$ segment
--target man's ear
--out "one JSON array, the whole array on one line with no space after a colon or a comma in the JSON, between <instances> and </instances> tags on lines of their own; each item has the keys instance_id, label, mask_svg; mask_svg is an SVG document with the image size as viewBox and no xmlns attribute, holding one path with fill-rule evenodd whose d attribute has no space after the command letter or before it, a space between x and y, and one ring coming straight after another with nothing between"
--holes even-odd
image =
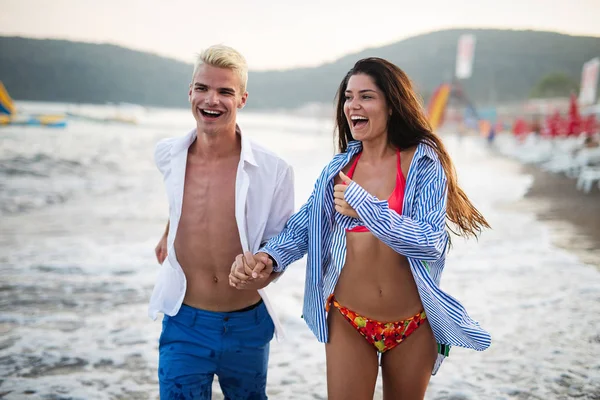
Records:
<instances>
[{"instance_id":1,"label":"man's ear","mask_svg":"<svg viewBox=\"0 0 600 400\"><path fill-rule=\"evenodd\" d=\"M241 97L240 103L238 105L238 109L243 109L247 101L248 96L248 92L245 92Z\"/></svg>"}]
</instances>

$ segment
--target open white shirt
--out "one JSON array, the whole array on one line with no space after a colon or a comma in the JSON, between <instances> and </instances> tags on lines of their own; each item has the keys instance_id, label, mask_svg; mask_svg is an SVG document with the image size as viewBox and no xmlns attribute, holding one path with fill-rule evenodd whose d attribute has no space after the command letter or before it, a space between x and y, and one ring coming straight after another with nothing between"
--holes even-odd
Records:
<instances>
[{"instance_id":1,"label":"open white shirt","mask_svg":"<svg viewBox=\"0 0 600 400\"><path fill-rule=\"evenodd\" d=\"M235 217L243 250L255 253L266 241L280 232L294 210L293 169L288 164L272 152L253 142L240 133L238 127L237 132L241 137L241 153L236 175L235 192ZM184 183L186 169L188 150L196 137L195 129L183 137L165 139L156 144L155 159L158 168L163 175L169 203L170 224L167 242L168 248L168 255L160 268L149 306L149 316L155 320L159 312L172 316L177 314L184 299L186 288L186 278L175 254L174 243L182 210ZM264 289L258 290L275 325L275 334L278 339L284 338L282 328Z\"/></svg>"}]
</instances>

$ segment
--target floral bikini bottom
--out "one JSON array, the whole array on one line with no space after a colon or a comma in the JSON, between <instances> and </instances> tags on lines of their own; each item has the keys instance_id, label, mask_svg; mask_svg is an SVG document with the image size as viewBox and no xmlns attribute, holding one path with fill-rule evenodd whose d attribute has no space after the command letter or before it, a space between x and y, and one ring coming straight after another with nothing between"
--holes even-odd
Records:
<instances>
[{"instance_id":1,"label":"floral bikini bottom","mask_svg":"<svg viewBox=\"0 0 600 400\"><path fill-rule=\"evenodd\" d=\"M337 302L333 295L330 295L326 305L326 310L329 311L331 305L338 309L339 311L362 336L380 352L383 353L393 348L402 342L420 326L426 319L426 315L424 310L409 318L400 321L392 322L382 322L364 317L347 308L342 306Z\"/></svg>"}]
</instances>

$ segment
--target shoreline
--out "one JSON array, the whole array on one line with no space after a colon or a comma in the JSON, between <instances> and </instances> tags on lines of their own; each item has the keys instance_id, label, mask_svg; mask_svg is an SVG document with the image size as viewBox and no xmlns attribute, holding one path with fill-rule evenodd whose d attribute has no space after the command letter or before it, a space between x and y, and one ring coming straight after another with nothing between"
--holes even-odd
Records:
<instances>
[{"instance_id":1,"label":"shoreline","mask_svg":"<svg viewBox=\"0 0 600 400\"><path fill-rule=\"evenodd\" d=\"M573 252L582 262L593 265L600 270L600 190L596 184L588 194L576 189L576 179L569 178L562 174L557 174L544 171L535 165L525 165L521 164L522 173L532 176L533 180L523 199L517 202L516 207L520 209L525 209L534 213L538 220L549 226L552 242L560 248Z\"/></svg>"}]
</instances>

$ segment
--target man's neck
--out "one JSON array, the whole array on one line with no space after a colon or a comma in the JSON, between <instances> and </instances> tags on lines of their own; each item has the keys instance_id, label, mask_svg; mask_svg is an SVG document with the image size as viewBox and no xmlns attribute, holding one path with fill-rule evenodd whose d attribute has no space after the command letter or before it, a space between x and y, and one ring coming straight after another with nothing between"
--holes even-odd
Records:
<instances>
[{"instance_id":1,"label":"man's neck","mask_svg":"<svg viewBox=\"0 0 600 400\"><path fill-rule=\"evenodd\" d=\"M197 136L195 141L190 148L189 151L192 155L201 157L204 159L213 159L226 158L231 156L240 154L241 146L241 138L237 135L235 125L232 128L209 134L197 129Z\"/></svg>"}]
</instances>

